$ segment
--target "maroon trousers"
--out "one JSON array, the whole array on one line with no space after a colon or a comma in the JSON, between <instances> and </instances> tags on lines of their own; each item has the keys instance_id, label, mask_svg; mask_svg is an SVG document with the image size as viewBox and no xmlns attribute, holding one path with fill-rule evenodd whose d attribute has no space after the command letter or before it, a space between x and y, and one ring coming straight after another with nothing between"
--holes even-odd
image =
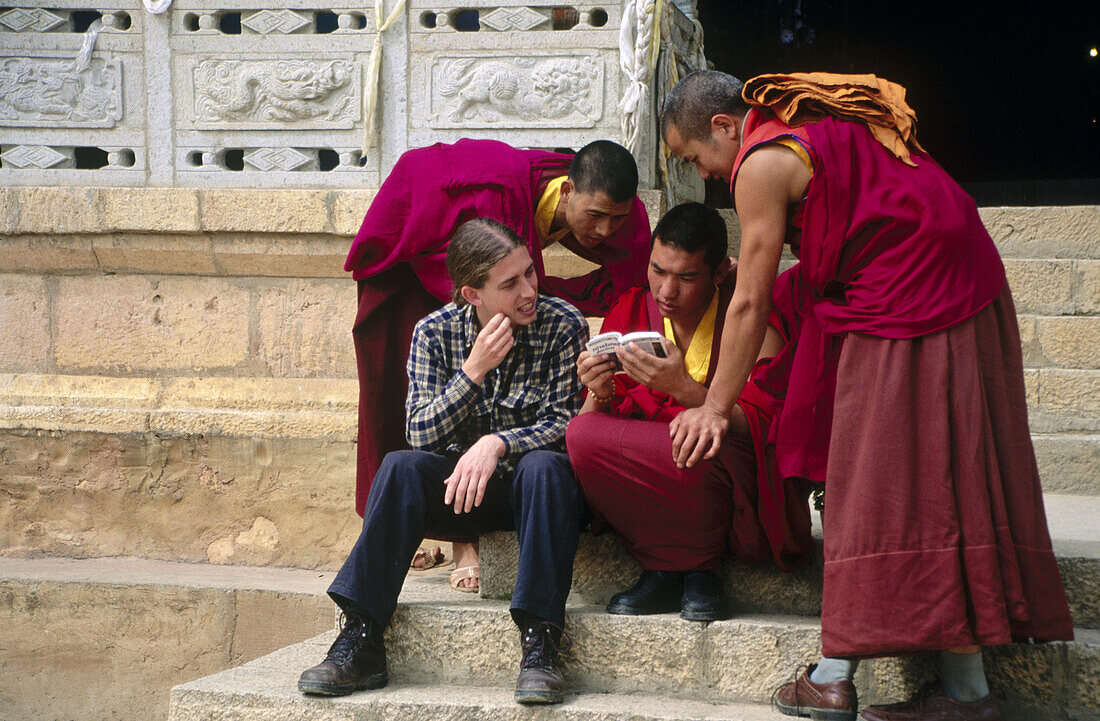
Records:
<instances>
[{"instance_id":1,"label":"maroon trousers","mask_svg":"<svg viewBox=\"0 0 1100 721\"><path fill-rule=\"evenodd\" d=\"M824 540L825 565L822 619L822 651L828 656L882 656L973 645L1005 644L1015 639L1069 640L1073 634L1066 598L1047 528L1040 485L1029 432L1018 327L1008 286L1000 297L973 318L943 332L907 340L890 340L854 334L844 337L840 352L826 482Z\"/></svg>"},{"instance_id":2,"label":"maroon trousers","mask_svg":"<svg viewBox=\"0 0 1100 721\"><path fill-rule=\"evenodd\" d=\"M737 557L754 563L771 559L772 548L757 515L757 463L751 440L728 436L716 458L681 470L674 465L668 423L622 418L596 411L578 416L568 426L566 439L569 456L578 482L593 512L604 520L620 535L627 551L647 570L708 570L716 567L728 540Z\"/></svg>"}]
</instances>

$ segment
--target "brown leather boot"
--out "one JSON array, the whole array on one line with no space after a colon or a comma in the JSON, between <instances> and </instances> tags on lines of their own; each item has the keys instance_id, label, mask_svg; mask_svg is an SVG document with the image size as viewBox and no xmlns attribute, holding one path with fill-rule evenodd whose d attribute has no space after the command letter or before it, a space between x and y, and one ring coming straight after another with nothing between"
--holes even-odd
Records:
<instances>
[{"instance_id":1,"label":"brown leather boot","mask_svg":"<svg viewBox=\"0 0 1100 721\"><path fill-rule=\"evenodd\" d=\"M844 680L821 684L816 684L810 680L809 675L816 665L802 668L794 681L779 687L773 695L773 705L780 713L791 716L809 717L815 721L854 721L858 707L857 693L851 680Z\"/></svg>"},{"instance_id":2,"label":"brown leather boot","mask_svg":"<svg viewBox=\"0 0 1100 721\"><path fill-rule=\"evenodd\" d=\"M335 696L346 695L360 689L374 689L384 687L387 683L386 661L381 629L369 618L365 619L347 613L342 616L340 633L330 648L323 662L304 671L297 682L300 693Z\"/></svg>"},{"instance_id":3,"label":"brown leather boot","mask_svg":"<svg viewBox=\"0 0 1100 721\"><path fill-rule=\"evenodd\" d=\"M562 702L564 695L564 680L562 674L556 667L558 653L568 651L572 642L564 631L549 621L531 621L521 632L521 641L523 652L520 671L516 684L514 696L516 702L523 704L554 704ZM564 634L567 644L563 647L556 644Z\"/></svg>"}]
</instances>

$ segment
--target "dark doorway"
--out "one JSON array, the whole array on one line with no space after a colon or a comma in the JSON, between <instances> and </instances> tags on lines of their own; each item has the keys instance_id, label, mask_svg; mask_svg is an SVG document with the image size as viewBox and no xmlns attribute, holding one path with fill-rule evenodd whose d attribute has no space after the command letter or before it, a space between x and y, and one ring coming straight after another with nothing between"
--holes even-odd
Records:
<instances>
[{"instance_id":1,"label":"dark doorway","mask_svg":"<svg viewBox=\"0 0 1100 721\"><path fill-rule=\"evenodd\" d=\"M896 3L861 0L697 0L709 59L720 69L745 79L761 73L821 70L842 73L873 73L907 87L909 104L917 111L920 143L983 204L1100 204L1100 58L1091 53L1100 43L1096 0L1067 0L1044 3L929 1Z\"/></svg>"}]
</instances>

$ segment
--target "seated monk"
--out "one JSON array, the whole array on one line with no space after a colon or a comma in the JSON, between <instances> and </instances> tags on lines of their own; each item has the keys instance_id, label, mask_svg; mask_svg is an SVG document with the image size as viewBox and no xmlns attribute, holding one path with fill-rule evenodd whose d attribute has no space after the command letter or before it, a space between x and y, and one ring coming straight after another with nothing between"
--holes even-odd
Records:
<instances>
[{"instance_id":1,"label":"seated monk","mask_svg":"<svg viewBox=\"0 0 1100 721\"><path fill-rule=\"evenodd\" d=\"M674 207L654 229L648 268L648 285L630 289L608 312L601 332L657 331L664 336L667 358L659 358L630 343L615 350L623 371L617 372L613 357L582 351L577 362L579 376L589 392L580 414L567 428L567 449L578 481L598 521L605 520L620 536L627 550L644 569L635 586L612 597L607 612L632 615L676 611L687 620L712 621L721 617L716 569L727 543L737 558L750 563L772 559L780 568L791 569L807 560L813 546L806 496L777 478L766 441L773 414L781 402L750 380L741 396L727 436L716 457L691 468L678 468L672 458L669 424L681 411L702 404L718 357L724 318L732 293L732 284L717 284L726 267L726 226L717 211L695 202ZM784 344L783 323L774 311L756 366L759 374Z\"/></svg>"}]
</instances>

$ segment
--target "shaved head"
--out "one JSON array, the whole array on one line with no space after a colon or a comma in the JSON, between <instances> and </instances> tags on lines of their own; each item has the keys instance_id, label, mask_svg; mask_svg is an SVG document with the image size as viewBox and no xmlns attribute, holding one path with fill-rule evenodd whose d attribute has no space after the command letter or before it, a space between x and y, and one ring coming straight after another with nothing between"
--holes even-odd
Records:
<instances>
[{"instance_id":1,"label":"shaved head","mask_svg":"<svg viewBox=\"0 0 1100 721\"><path fill-rule=\"evenodd\" d=\"M683 140L709 140L711 118L718 114L737 115L743 116L749 109L742 96L743 82L732 76L718 71L700 70L687 75L671 90L665 101L662 113L661 126L662 135L667 137L668 129L674 126Z\"/></svg>"},{"instance_id":2,"label":"shaved head","mask_svg":"<svg viewBox=\"0 0 1100 721\"><path fill-rule=\"evenodd\" d=\"M608 140L597 140L583 147L574 157L571 164L568 177L577 191L584 194L603 192L613 201L617 203L631 201L636 194L638 183L638 172L636 163L632 155L625 147Z\"/></svg>"}]
</instances>

